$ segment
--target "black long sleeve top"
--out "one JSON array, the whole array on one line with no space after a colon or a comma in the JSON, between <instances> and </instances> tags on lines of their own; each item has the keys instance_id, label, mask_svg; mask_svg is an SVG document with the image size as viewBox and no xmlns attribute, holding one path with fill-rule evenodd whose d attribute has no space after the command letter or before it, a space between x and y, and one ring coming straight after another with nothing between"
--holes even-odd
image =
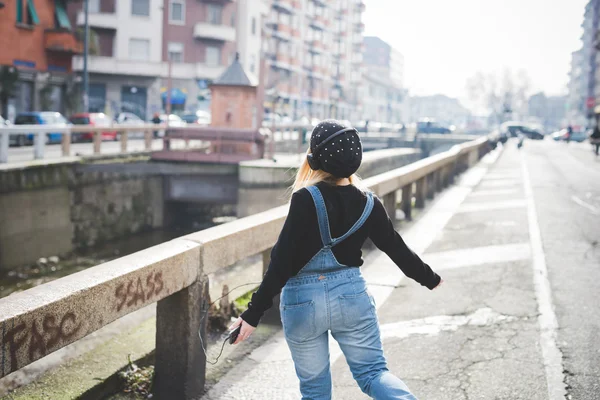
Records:
<instances>
[{"instance_id":1,"label":"black long sleeve top","mask_svg":"<svg viewBox=\"0 0 600 400\"><path fill-rule=\"evenodd\" d=\"M252 296L247 309L241 316L244 321L253 326L257 326L264 312L272 306L273 300L290 278L298 273L323 246L319 230L316 210L312 197L307 189L301 189L293 194L288 215L276 244L271 253L271 262L259 288ZM409 248L395 229L381 201L375 196L374 207L368 219L360 229L332 249L337 260L344 265L359 267L363 264L361 247L369 237L375 245L389 256L405 275L430 289L436 288L441 278ZM322 182L317 185L323 195L327 210L332 239L345 234L359 218L363 211L367 200L366 194L353 185L343 186L335 186Z\"/></svg>"}]
</instances>

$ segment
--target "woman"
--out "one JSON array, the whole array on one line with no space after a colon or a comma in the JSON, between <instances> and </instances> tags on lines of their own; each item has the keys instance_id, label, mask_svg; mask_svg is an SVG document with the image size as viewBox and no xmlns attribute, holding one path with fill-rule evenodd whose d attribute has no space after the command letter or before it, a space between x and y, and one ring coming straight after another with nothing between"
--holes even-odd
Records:
<instances>
[{"instance_id":1,"label":"woman","mask_svg":"<svg viewBox=\"0 0 600 400\"><path fill-rule=\"evenodd\" d=\"M376 399L416 399L403 382L388 371L382 347L374 300L368 291L359 267L363 264L361 248L368 237L378 248L387 253L405 274L432 290L443 281L409 249L396 231L382 203L370 192L358 188L359 179L355 174L361 164L362 150L359 136L354 128L349 128L334 120L327 120L318 124L313 131L307 156L297 174L288 216L278 240L271 254L271 263L258 290L254 293L247 309L229 329L236 329L241 323L241 330L235 344L245 340L254 330L264 312L272 306L272 299L281 291L281 311L284 333L292 355L303 399L330 399L332 388L329 358L328 339L329 331L340 345L355 379L363 392Z\"/></svg>"}]
</instances>

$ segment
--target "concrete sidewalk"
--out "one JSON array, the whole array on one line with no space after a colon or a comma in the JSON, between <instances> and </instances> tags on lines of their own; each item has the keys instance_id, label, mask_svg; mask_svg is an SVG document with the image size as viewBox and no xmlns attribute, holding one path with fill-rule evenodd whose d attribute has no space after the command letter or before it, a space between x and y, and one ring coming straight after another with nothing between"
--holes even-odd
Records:
<instances>
[{"instance_id":1,"label":"concrete sidewalk","mask_svg":"<svg viewBox=\"0 0 600 400\"><path fill-rule=\"evenodd\" d=\"M405 277L384 253L374 252L367 257L363 272L377 303L385 351L391 371L403 379L420 399L436 400L487 399L548 399L551 388L559 386L561 382L547 383L546 374L556 370L542 355L553 349L539 339L538 304L532 266L534 246L529 233L530 219L520 154L510 143L504 153L494 152L465 174L430 206L424 215L403 234L407 243L427 261L446 280L442 288L431 292ZM269 342L253 351L226 374L209 390L203 399L299 399L298 382L283 334L279 331ZM336 343L331 339L330 348L335 399L363 399L368 398L358 388Z\"/></svg>"}]
</instances>

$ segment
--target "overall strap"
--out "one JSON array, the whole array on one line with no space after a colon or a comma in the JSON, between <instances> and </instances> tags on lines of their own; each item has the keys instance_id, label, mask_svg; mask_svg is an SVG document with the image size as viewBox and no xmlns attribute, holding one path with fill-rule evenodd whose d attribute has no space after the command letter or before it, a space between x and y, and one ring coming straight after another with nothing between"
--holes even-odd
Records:
<instances>
[{"instance_id":1,"label":"overall strap","mask_svg":"<svg viewBox=\"0 0 600 400\"><path fill-rule=\"evenodd\" d=\"M364 210L361 216L350 229L342 236L333 240L332 246L334 246L341 242L361 228L367 220L370 215L374 205L373 193L369 191L367 193L367 202L365 206Z\"/></svg>"},{"instance_id":2,"label":"overall strap","mask_svg":"<svg viewBox=\"0 0 600 400\"><path fill-rule=\"evenodd\" d=\"M332 240L330 232L329 223L325 202L321 193L319 189L315 186L308 186L307 189L311 195L313 199L315 206L317 214L319 228L323 246L329 246L332 244Z\"/></svg>"}]
</instances>

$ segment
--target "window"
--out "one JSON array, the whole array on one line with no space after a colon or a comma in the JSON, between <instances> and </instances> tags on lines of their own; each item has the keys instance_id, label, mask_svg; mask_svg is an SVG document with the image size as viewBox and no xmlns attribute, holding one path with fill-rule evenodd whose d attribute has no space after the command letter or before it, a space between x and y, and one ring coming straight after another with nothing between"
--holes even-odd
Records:
<instances>
[{"instance_id":1,"label":"window","mask_svg":"<svg viewBox=\"0 0 600 400\"><path fill-rule=\"evenodd\" d=\"M231 16L231 26L234 27L236 26L236 14L234 11Z\"/></svg>"},{"instance_id":2,"label":"window","mask_svg":"<svg viewBox=\"0 0 600 400\"><path fill-rule=\"evenodd\" d=\"M55 26L58 28L71 29L71 25L69 19L67 15L65 1L63 0L55 0Z\"/></svg>"},{"instance_id":3,"label":"window","mask_svg":"<svg viewBox=\"0 0 600 400\"><path fill-rule=\"evenodd\" d=\"M131 38L129 42L129 58L132 60L141 61L145 61L149 60L150 48L150 41L146 39L135 39Z\"/></svg>"},{"instance_id":4,"label":"window","mask_svg":"<svg viewBox=\"0 0 600 400\"><path fill-rule=\"evenodd\" d=\"M23 0L19 0L21 1L17 1L17 13L16 20L17 18L17 23L21 23L29 25L36 25L40 23L35 6L32 0L27 0L27 5L25 11L23 8Z\"/></svg>"},{"instance_id":5,"label":"window","mask_svg":"<svg viewBox=\"0 0 600 400\"><path fill-rule=\"evenodd\" d=\"M184 62L183 52L184 50L184 44L179 42L169 42L168 45L168 54L169 60L170 60L175 63L180 63Z\"/></svg>"},{"instance_id":6,"label":"window","mask_svg":"<svg viewBox=\"0 0 600 400\"><path fill-rule=\"evenodd\" d=\"M171 0L169 4L169 22L173 24L185 24L185 2L181 0Z\"/></svg>"},{"instance_id":7,"label":"window","mask_svg":"<svg viewBox=\"0 0 600 400\"><path fill-rule=\"evenodd\" d=\"M208 4L207 8L208 8L208 22L212 24L221 24L222 22L222 11L223 7L219 5L213 4Z\"/></svg>"},{"instance_id":8,"label":"window","mask_svg":"<svg viewBox=\"0 0 600 400\"><path fill-rule=\"evenodd\" d=\"M150 12L150 9L149 0L132 0L132 15L143 16L149 16Z\"/></svg>"},{"instance_id":9,"label":"window","mask_svg":"<svg viewBox=\"0 0 600 400\"><path fill-rule=\"evenodd\" d=\"M88 5L88 9L89 13L100 13L100 0L89 0Z\"/></svg>"},{"instance_id":10,"label":"window","mask_svg":"<svg viewBox=\"0 0 600 400\"><path fill-rule=\"evenodd\" d=\"M211 46L207 46L206 49L205 59L205 63L209 66L217 66L221 65L221 49L218 47Z\"/></svg>"},{"instance_id":11,"label":"window","mask_svg":"<svg viewBox=\"0 0 600 400\"><path fill-rule=\"evenodd\" d=\"M256 17L254 17L252 18L251 27L251 31L252 35L256 35Z\"/></svg>"},{"instance_id":12,"label":"window","mask_svg":"<svg viewBox=\"0 0 600 400\"><path fill-rule=\"evenodd\" d=\"M256 56L253 53L251 56L251 60L249 69L251 73L254 73L255 71Z\"/></svg>"}]
</instances>

